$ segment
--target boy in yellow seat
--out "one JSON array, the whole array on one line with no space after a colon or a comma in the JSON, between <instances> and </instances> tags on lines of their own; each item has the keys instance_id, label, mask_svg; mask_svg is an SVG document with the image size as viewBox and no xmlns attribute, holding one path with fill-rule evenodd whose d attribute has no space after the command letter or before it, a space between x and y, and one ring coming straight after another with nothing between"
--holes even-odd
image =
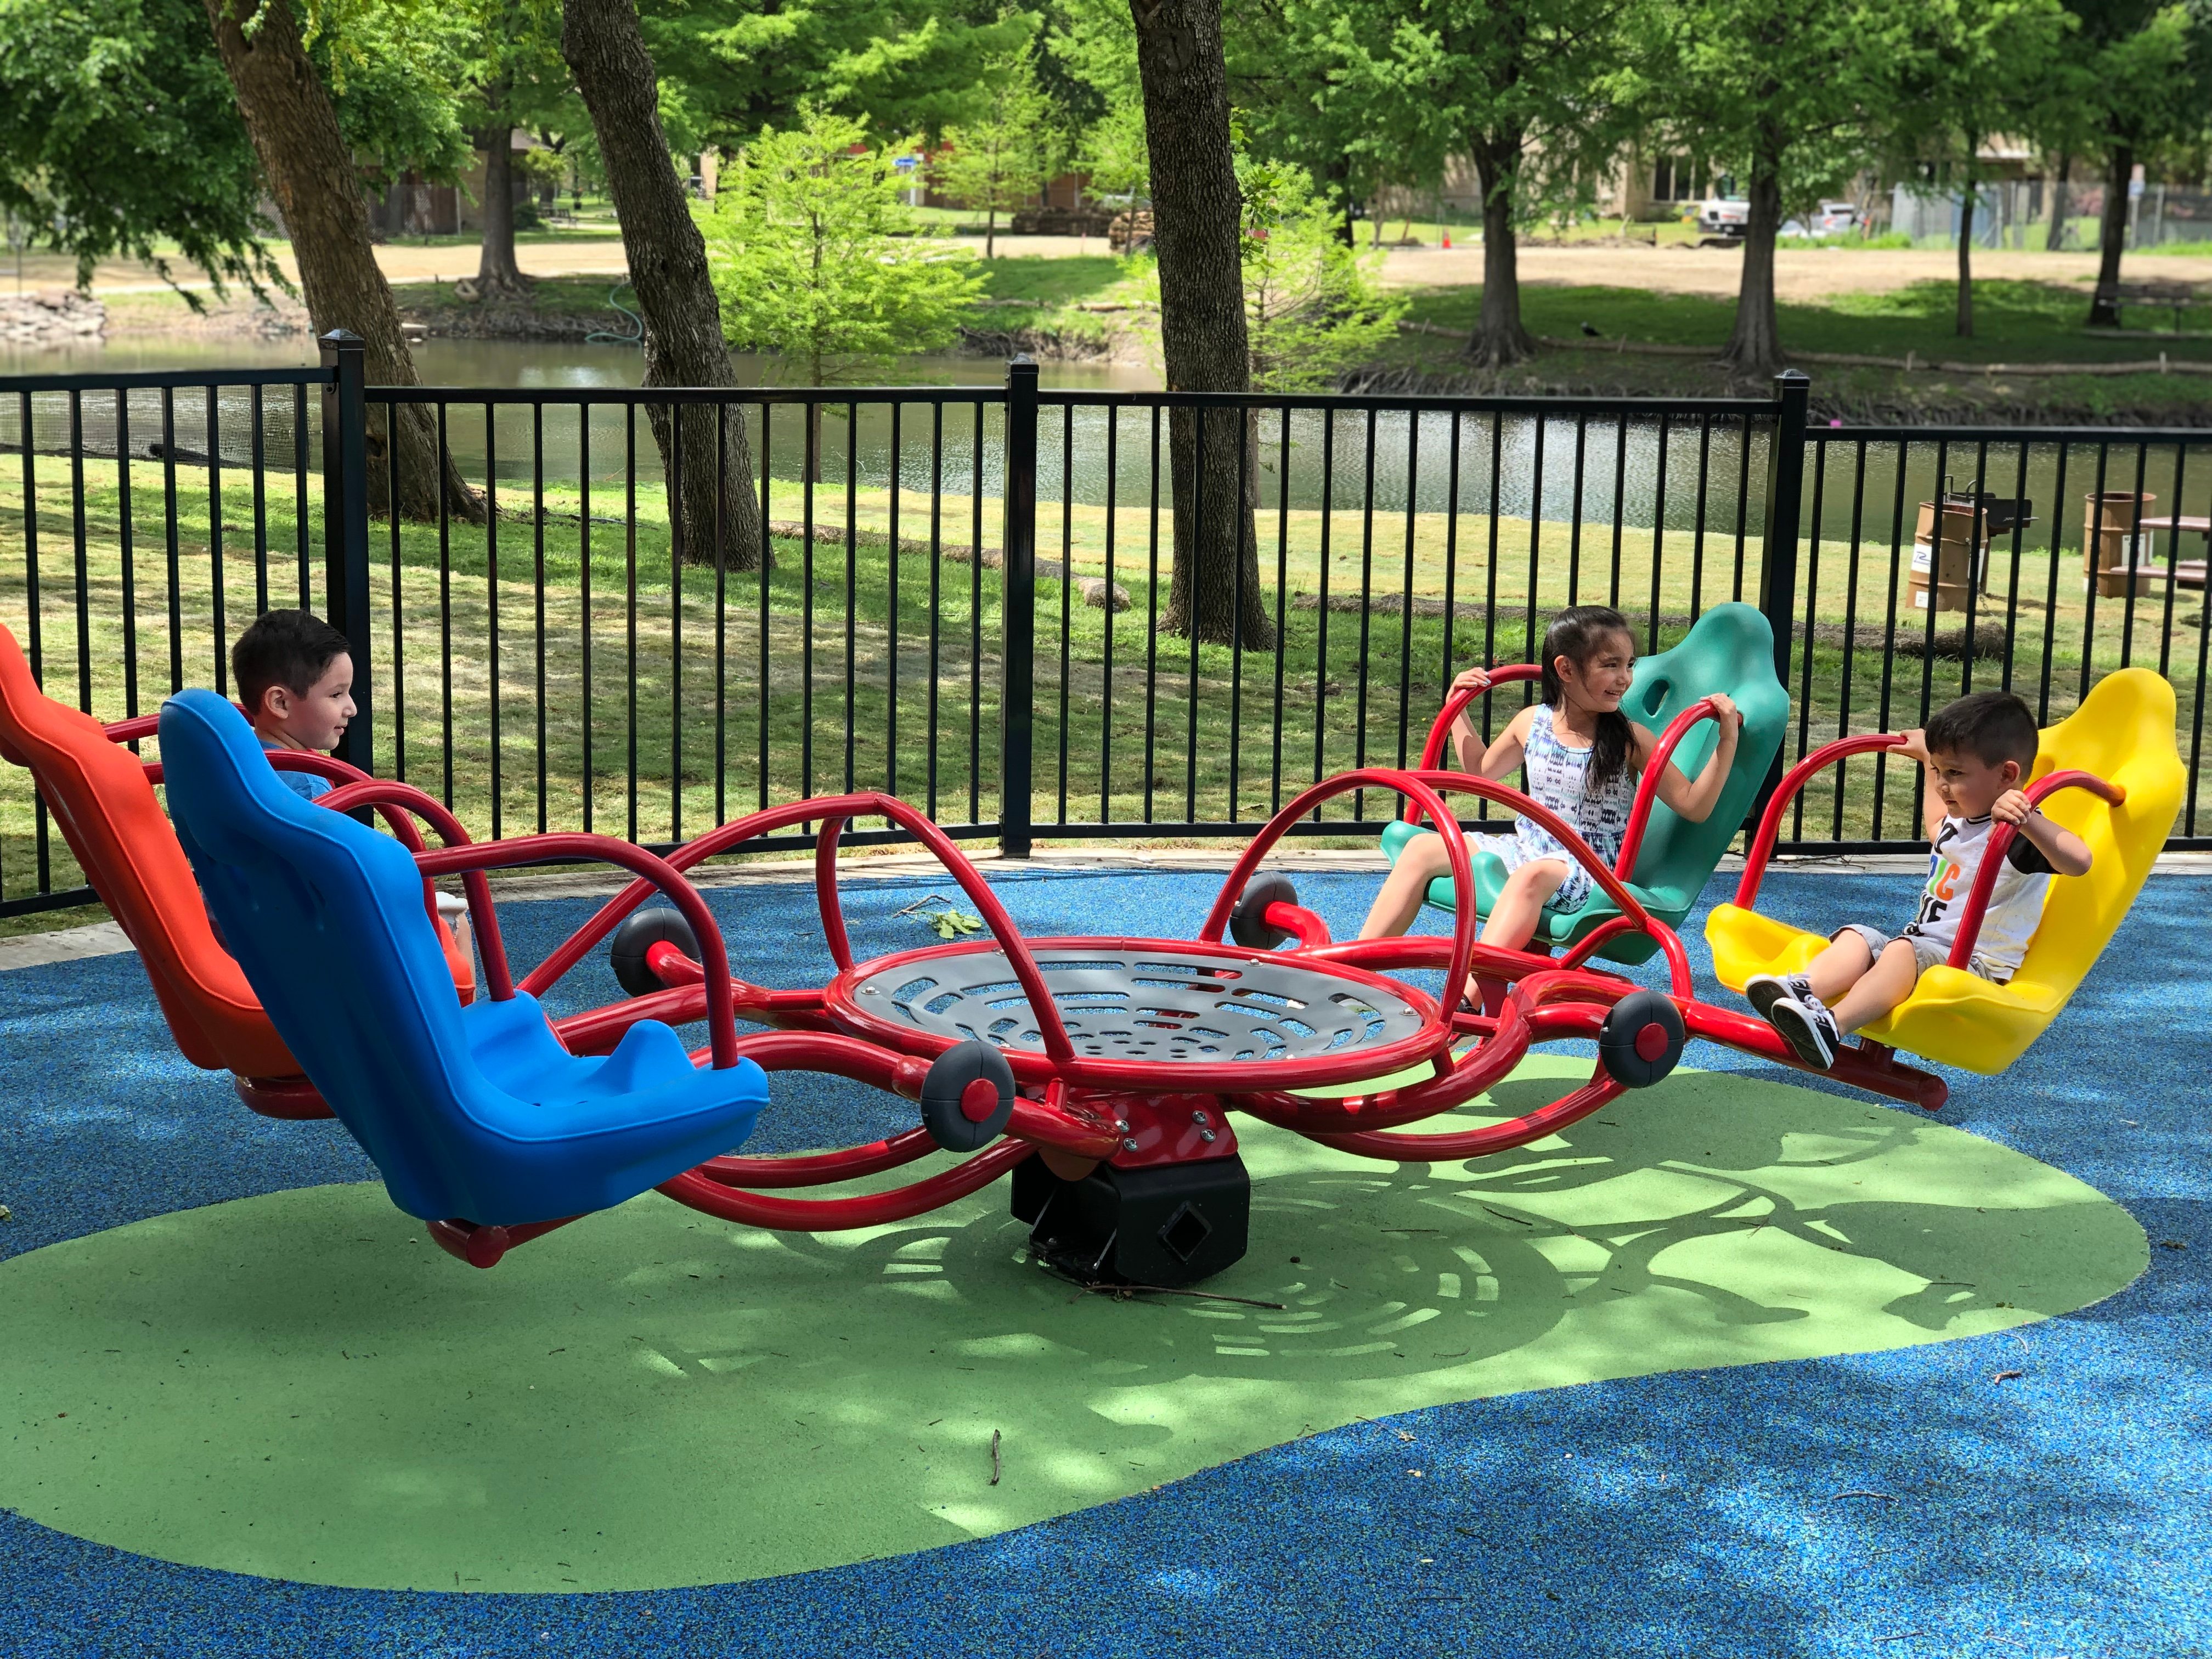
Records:
<instances>
[{"instance_id":1,"label":"boy in yellow seat","mask_svg":"<svg viewBox=\"0 0 2212 1659\"><path fill-rule=\"evenodd\" d=\"M1914 917L1893 936L1869 924L1847 924L1801 974L1753 975L1743 994L1809 1066L1831 1067L1844 1036L1875 1022L1908 999L1923 970L1948 960L1994 826L2001 823L2018 826L1988 902L1970 964L1974 974L2002 985L2017 971L2039 922L2051 876L2081 876L2091 868L2091 852L2080 837L2045 817L2021 790L2037 756L2039 732L2030 708L2013 693L1992 690L1969 694L1944 707L1896 751L1920 763L1925 772L1924 812L1931 848L1931 866Z\"/></svg>"}]
</instances>

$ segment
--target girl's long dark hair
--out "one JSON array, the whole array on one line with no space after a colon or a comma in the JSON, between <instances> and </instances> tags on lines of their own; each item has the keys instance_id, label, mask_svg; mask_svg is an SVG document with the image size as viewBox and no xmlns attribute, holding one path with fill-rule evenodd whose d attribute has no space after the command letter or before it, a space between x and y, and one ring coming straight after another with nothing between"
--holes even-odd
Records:
<instances>
[{"instance_id":1,"label":"girl's long dark hair","mask_svg":"<svg viewBox=\"0 0 2212 1659\"><path fill-rule=\"evenodd\" d=\"M1556 709L1564 704L1564 685L1555 665L1562 656L1583 669L1615 633L1634 638L1626 619L1614 609L1600 606L1574 606L1559 612L1547 629L1541 652L1541 697L1546 706ZM1585 785L1585 799L1595 797L1626 772L1632 747L1632 726L1627 716L1617 709L1599 715Z\"/></svg>"}]
</instances>

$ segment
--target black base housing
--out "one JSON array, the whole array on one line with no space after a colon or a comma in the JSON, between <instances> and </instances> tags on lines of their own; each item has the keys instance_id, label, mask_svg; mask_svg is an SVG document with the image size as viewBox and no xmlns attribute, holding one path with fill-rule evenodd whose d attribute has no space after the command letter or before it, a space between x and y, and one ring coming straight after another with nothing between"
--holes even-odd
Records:
<instances>
[{"instance_id":1,"label":"black base housing","mask_svg":"<svg viewBox=\"0 0 2212 1659\"><path fill-rule=\"evenodd\" d=\"M1043 1261L1083 1282L1178 1286L1202 1280L1241 1260L1248 1247L1250 1181L1240 1156L1124 1170L1103 1164L1081 1182L1062 1182L1035 1156L1018 1165L1013 1173L1012 1214L1032 1224L1031 1248Z\"/></svg>"}]
</instances>

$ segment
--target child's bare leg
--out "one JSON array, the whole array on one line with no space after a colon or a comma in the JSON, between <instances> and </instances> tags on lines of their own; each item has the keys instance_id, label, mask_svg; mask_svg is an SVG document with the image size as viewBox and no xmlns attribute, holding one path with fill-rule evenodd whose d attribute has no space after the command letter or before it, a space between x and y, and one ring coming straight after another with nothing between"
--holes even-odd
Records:
<instances>
[{"instance_id":1,"label":"child's bare leg","mask_svg":"<svg viewBox=\"0 0 2212 1659\"><path fill-rule=\"evenodd\" d=\"M1802 971L1818 1000L1831 1006L1862 979L1874 965L1874 953L1863 937L1855 931L1846 930L1832 939Z\"/></svg>"},{"instance_id":2,"label":"child's bare leg","mask_svg":"<svg viewBox=\"0 0 2212 1659\"><path fill-rule=\"evenodd\" d=\"M1559 860L1547 859L1524 864L1510 873L1479 936L1481 944L1510 949L1526 949L1533 938L1542 908L1567 878L1568 867Z\"/></svg>"},{"instance_id":3,"label":"child's bare leg","mask_svg":"<svg viewBox=\"0 0 2212 1659\"><path fill-rule=\"evenodd\" d=\"M1905 939L1892 940L1871 965L1830 1009L1838 1030L1848 1034L1875 1021L1908 999L1917 983L1919 971L1913 945ZM1863 954L1866 949L1863 941L1855 941Z\"/></svg>"},{"instance_id":4,"label":"child's bare leg","mask_svg":"<svg viewBox=\"0 0 2212 1659\"><path fill-rule=\"evenodd\" d=\"M1414 837L1405 846L1374 902L1358 936L1361 939L1403 935L1417 917L1431 882L1449 870L1449 856L1441 836L1431 833Z\"/></svg>"}]
</instances>

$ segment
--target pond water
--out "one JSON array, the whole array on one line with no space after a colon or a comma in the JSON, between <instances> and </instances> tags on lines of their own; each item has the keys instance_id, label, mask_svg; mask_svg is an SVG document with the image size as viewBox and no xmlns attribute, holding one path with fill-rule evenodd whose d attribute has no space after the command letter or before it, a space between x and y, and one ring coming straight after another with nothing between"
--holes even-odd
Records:
<instances>
[{"instance_id":1,"label":"pond water","mask_svg":"<svg viewBox=\"0 0 2212 1659\"><path fill-rule=\"evenodd\" d=\"M1653 421L1383 412L1297 413L1253 416L1257 493L1263 506L1440 514L1450 511L1581 525L1609 544L1614 528L1763 535L1766 432L1736 417ZM633 453L641 485L659 486L659 462L646 423L632 408L562 403L563 392L637 386L641 354L624 345L432 339L416 347L418 369L428 385L544 392L544 400L497 409L457 400L447 408L447 437L465 473L507 489L574 488L587 467L595 489L621 487ZM2146 513L2204 513L2212 501L2212 464L2123 441L2108 451L2051 445L1938 447L1931 440L1900 454L1894 445L1838 448L1806 486L1809 508L1817 481L1821 536L1910 543L1918 506L1948 477L1961 484L1986 472L1988 489L2033 500L2040 544L2058 495L2065 542L2079 544L2083 496L2095 488L2155 495ZM815 510L834 518L847 489L994 496L1001 489L1003 411L996 406L932 403L918 398L830 404L823 417ZM1165 427L1151 411L1054 404L1054 391L1145 391L1160 385L1150 365L1045 363L1039 447L1040 525L1062 501L1140 510L1172 502ZM259 400L238 387L179 393L167 412L180 460L219 450L227 464L252 465L258 423L264 465L319 466L318 400L273 387ZM103 348L0 352L0 374L269 368L313 362L312 341L125 339ZM805 512L804 415L795 408L737 405L757 464L767 449L775 518ZM875 386L974 386L1001 384L1004 364L988 356L938 355L902 358ZM88 450L112 454L118 432L113 394L86 393L76 414ZM66 451L72 429L68 398L41 393L31 411L38 450ZM129 400L129 447L142 456L161 441L165 410L159 392L136 392ZM778 385L783 363L740 356L741 383ZM0 394L0 446L17 444L21 399Z\"/></svg>"}]
</instances>

